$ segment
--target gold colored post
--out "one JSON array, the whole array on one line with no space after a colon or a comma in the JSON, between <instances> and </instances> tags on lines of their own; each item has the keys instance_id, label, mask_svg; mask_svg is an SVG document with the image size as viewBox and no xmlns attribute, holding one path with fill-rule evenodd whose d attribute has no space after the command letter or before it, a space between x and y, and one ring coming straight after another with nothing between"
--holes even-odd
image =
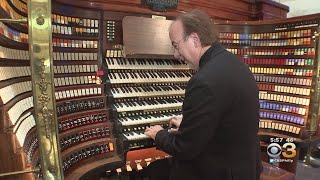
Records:
<instances>
[{"instance_id":1,"label":"gold colored post","mask_svg":"<svg viewBox=\"0 0 320 180\"><path fill-rule=\"evenodd\" d=\"M4 22L17 23L27 23L28 22L27 19L6 19L0 18L0 22Z\"/></svg>"},{"instance_id":2,"label":"gold colored post","mask_svg":"<svg viewBox=\"0 0 320 180\"><path fill-rule=\"evenodd\" d=\"M43 174L43 179L56 179L58 180L63 179L63 173L60 156L60 152L56 112L54 83L53 78L52 42L51 23L51 0L28 0L28 17L30 62L32 75L32 83L34 102L35 117L36 123L37 135L39 142L39 146L41 162L41 166Z\"/></svg>"},{"instance_id":3,"label":"gold colored post","mask_svg":"<svg viewBox=\"0 0 320 180\"><path fill-rule=\"evenodd\" d=\"M39 171L38 167L37 169L29 170L19 171L4 173L0 174L0 177L9 176L17 175L22 174L31 173L38 172Z\"/></svg>"}]
</instances>

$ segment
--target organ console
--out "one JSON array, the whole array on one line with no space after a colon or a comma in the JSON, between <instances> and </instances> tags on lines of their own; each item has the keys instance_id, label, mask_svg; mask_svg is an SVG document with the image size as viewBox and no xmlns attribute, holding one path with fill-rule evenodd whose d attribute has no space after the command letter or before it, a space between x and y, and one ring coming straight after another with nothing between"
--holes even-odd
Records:
<instances>
[{"instance_id":1,"label":"organ console","mask_svg":"<svg viewBox=\"0 0 320 180\"><path fill-rule=\"evenodd\" d=\"M106 62L108 74L107 86L108 92L107 91L109 105L111 108L111 115L116 127L116 133L120 134L120 138L124 141L124 147L128 150L135 150L143 148L153 147L154 145L152 140L143 133L147 126L158 124L163 126L164 128L168 127L168 121L171 117L181 115L181 110L186 84L192 75L192 70L185 64L180 61L171 59L153 59L135 58L113 57L106 57ZM114 54L109 52L108 54Z\"/></svg>"},{"instance_id":2,"label":"organ console","mask_svg":"<svg viewBox=\"0 0 320 180\"><path fill-rule=\"evenodd\" d=\"M53 67L56 104L56 111L63 171L66 179L89 178L97 174L109 177L142 176L141 171L154 160L171 157L165 153L155 149L153 140L144 135L145 127L158 124L167 129L169 119L174 116L180 116L187 83L195 72L186 64L173 58L170 40L167 35L169 20L150 19L148 14L136 18L142 14L86 9L54 2L52 16L52 25ZM316 69L319 59L319 48L316 44L319 27L319 15L268 22L218 22L216 27L220 33L220 42L229 51L238 56L240 60L247 64L254 75L259 88L260 110L259 134L264 144L270 144L270 137L295 138L298 149L304 146L309 131L315 131L315 127L309 124L320 124L308 118L314 112L310 107L317 102L312 101L318 76ZM35 127L33 98L28 46L28 32L25 25L15 25L0 22L0 106L2 119L9 120L0 124L1 132L8 132L12 151L17 153L20 148L28 163L20 163L17 167L29 168L40 166L40 152ZM25 0L10 1L5 0L0 3L0 18L20 18L27 17L27 6ZM280 164L281 168L294 172L295 164L284 166ZM38 171L38 176L43 176ZM168 19L174 18L168 15ZM268 161L269 157L263 158Z\"/></svg>"}]
</instances>

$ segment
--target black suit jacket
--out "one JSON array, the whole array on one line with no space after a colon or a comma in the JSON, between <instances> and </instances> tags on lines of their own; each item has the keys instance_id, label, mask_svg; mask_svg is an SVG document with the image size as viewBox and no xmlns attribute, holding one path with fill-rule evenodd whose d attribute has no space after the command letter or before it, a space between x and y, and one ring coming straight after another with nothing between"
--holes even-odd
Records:
<instances>
[{"instance_id":1,"label":"black suit jacket","mask_svg":"<svg viewBox=\"0 0 320 180\"><path fill-rule=\"evenodd\" d=\"M156 147L173 156L174 159L171 174L171 179L176 180L185 180L189 179L200 180L254 180L259 177L261 168L259 139L257 135L258 131L259 117L259 105L258 88L255 80L249 68L230 52L229 52L218 43L211 46L200 59L199 68L198 72L192 77L188 83L185 94L185 98L182 109L183 119L177 134L172 134L164 130L158 132L155 139Z\"/></svg>"}]
</instances>

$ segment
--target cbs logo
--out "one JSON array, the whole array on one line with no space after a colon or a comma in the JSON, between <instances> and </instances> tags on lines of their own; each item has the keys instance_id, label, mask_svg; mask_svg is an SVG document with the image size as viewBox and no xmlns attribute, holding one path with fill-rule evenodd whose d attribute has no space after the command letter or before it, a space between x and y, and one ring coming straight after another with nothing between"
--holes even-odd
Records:
<instances>
[{"instance_id":1,"label":"cbs logo","mask_svg":"<svg viewBox=\"0 0 320 180\"><path fill-rule=\"evenodd\" d=\"M294 143L290 142L288 143L284 143L282 147L277 143L272 143L268 145L267 149L267 153L270 157L274 158L280 156L281 154L286 158L292 158L296 156L296 145ZM284 151L282 150L283 148L284 150Z\"/></svg>"}]
</instances>

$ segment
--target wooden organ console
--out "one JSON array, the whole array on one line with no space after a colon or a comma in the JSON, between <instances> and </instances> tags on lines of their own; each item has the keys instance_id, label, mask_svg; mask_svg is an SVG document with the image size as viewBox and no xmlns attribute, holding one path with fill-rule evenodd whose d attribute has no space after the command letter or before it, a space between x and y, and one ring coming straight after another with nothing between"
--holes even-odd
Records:
<instances>
[{"instance_id":1,"label":"wooden organ console","mask_svg":"<svg viewBox=\"0 0 320 180\"><path fill-rule=\"evenodd\" d=\"M168 121L171 116L181 116L181 110L186 84L192 75L193 71L185 64L177 60L171 59L131 58L117 57L106 57L107 70L108 74L107 87L107 93L110 110L109 108L110 118L115 124L115 131L122 144L123 150L127 153L125 166L117 169L117 174L123 176L138 177L141 170L156 159L169 157L168 155L154 148L154 141L150 138L144 135L144 131L147 126L158 124L167 129L168 125ZM112 54L112 50L107 50L107 54ZM109 176L115 175L110 172Z\"/></svg>"},{"instance_id":2,"label":"wooden organ console","mask_svg":"<svg viewBox=\"0 0 320 180\"><path fill-rule=\"evenodd\" d=\"M156 124L161 124L165 129L168 125L169 117L181 115L181 110L184 94L184 90L187 82L190 78L193 75L188 66L176 60L148 59L130 59L119 57L116 58L106 57L109 75L108 73L109 84L108 101L110 103L112 111L112 117L116 125L116 129L126 143L125 144L129 150L151 147L153 146L153 140L150 140L144 133L145 127Z\"/></svg>"},{"instance_id":3,"label":"wooden organ console","mask_svg":"<svg viewBox=\"0 0 320 180\"><path fill-rule=\"evenodd\" d=\"M149 18L153 12L146 11L142 13L138 11L119 12L104 8L85 9L77 6L68 1L70 5L64 4L59 0L53 2L52 21L52 37L55 92L62 165L65 179L94 178L104 176L108 178L139 178L143 169L153 161L170 156L154 148L154 142L143 134L144 130L147 126L159 124L167 129L169 117L180 115L186 84L194 72L189 66L172 57L171 43L160 46L161 42L154 42L141 33L142 24L132 20L130 29L124 22L127 17L141 16ZM270 138L293 138L298 147L304 149L310 128L308 118L312 101L312 92L315 87L315 70L318 65L319 58L315 35L319 32L319 14L297 18L262 22L233 22L219 21L216 26L220 33L220 42L230 51L238 56L244 63L248 64L256 79L260 90L260 135L264 151L270 143ZM1 141L11 145L5 150L0 150L4 154L14 153L14 164L10 164L10 158L2 157L9 162L9 166L0 168L3 172L40 167L38 140L35 130L35 126L28 46L28 31L25 25L5 23L0 23L0 75L1 117L0 130L6 136L0 136ZM26 0L2 0L0 6L0 18L20 18L27 17L27 9ZM156 19L151 19L154 28L149 27L146 32L157 40L157 34L166 35L167 28L157 25ZM281 168L294 172L295 164L279 164ZM169 14L161 14L172 20L179 12L169 12ZM21 179L33 179L29 175ZM313 127L312 131L317 131L319 136L319 130ZM79 0L80 7L85 3ZM264 155L265 162L270 160ZM41 177L41 171L35 174ZM160 51L163 54L153 54ZM298 160L298 154L293 160ZM136 52L137 48L143 53ZM154 31L161 28L161 32Z\"/></svg>"}]
</instances>

